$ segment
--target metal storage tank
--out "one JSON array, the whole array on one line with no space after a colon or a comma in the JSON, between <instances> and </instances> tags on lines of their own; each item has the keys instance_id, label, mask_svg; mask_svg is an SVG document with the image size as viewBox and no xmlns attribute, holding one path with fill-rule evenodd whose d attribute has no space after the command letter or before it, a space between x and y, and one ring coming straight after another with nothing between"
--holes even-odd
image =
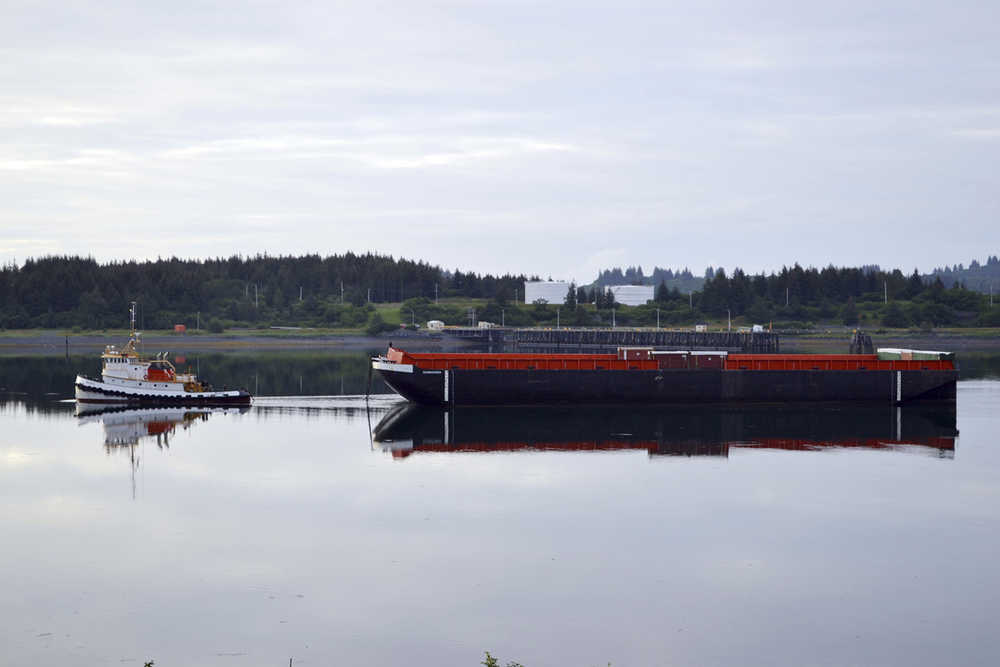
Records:
<instances>
[{"instance_id":1,"label":"metal storage tank","mask_svg":"<svg viewBox=\"0 0 1000 667\"><path fill-rule=\"evenodd\" d=\"M642 305L654 299L654 287L651 285L617 285L606 288L613 293L616 302L624 305L633 306Z\"/></svg>"}]
</instances>

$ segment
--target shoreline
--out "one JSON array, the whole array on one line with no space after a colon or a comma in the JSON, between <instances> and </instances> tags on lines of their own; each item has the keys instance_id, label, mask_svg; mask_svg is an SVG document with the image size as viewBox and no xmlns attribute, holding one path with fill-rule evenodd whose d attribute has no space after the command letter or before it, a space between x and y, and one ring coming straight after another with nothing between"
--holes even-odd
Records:
<instances>
[{"instance_id":1,"label":"shoreline","mask_svg":"<svg viewBox=\"0 0 1000 667\"><path fill-rule=\"evenodd\" d=\"M198 333L150 332L143 336L143 345L151 351L167 350L177 352L216 351L220 352L237 351L327 350L331 352L357 352L383 349L393 340L413 350L439 350L443 348L475 348L478 344L473 341L400 331L371 336L364 333L302 330L248 330L219 333ZM120 343L128 337L127 331L69 333L57 330L23 330L0 332L0 356L44 356L56 354L84 354L103 349L104 345ZM942 349L948 351L1000 352L1000 336L993 330L951 330L936 332L915 332L900 330L870 334L876 347L900 347L916 349ZM783 352L824 353L847 353L850 333L832 331L781 335L781 347Z\"/></svg>"},{"instance_id":2,"label":"shoreline","mask_svg":"<svg viewBox=\"0 0 1000 667\"><path fill-rule=\"evenodd\" d=\"M377 336L370 336L363 333L318 333L295 331L254 331L245 332L178 334L171 332L159 332L147 333L142 336L142 344L150 352L162 351L181 352L216 351L220 352L237 351L327 350L331 352L358 352L383 349L393 340L407 340L414 349L440 349L444 343L449 347L463 347L469 343L463 340L434 338L428 336L393 332ZM106 345L123 343L128 337L128 331L69 333L53 330L6 331L0 337L0 356L43 356L59 354L86 354L101 351Z\"/></svg>"}]
</instances>

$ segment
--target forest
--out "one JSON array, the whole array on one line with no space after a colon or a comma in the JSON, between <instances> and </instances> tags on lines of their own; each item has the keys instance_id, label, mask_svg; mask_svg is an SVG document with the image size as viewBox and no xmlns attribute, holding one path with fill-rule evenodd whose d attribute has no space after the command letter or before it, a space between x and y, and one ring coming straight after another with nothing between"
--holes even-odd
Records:
<instances>
[{"instance_id":1,"label":"forest","mask_svg":"<svg viewBox=\"0 0 1000 667\"><path fill-rule=\"evenodd\" d=\"M371 314L367 304L402 301L415 296L489 298L521 289L526 276L496 276L445 270L429 264L374 254L346 254L342 255L286 257L264 255L203 260L159 259L155 261L99 263L91 258L54 256L28 260L21 266L9 264L0 269L0 329L83 327L93 329L127 326L127 303L137 300L140 310L140 324L143 328L164 329L181 322L193 325L200 320L204 326L213 320L250 326L289 325L302 323L351 327L362 326Z\"/></svg>"},{"instance_id":2,"label":"forest","mask_svg":"<svg viewBox=\"0 0 1000 667\"><path fill-rule=\"evenodd\" d=\"M144 329L170 329L175 323L216 331L235 327L304 326L378 331L437 318L449 324L469 324L478 320L520 326L670 326L731 319L737 323L759 323L787 329L807 329L820 323L885 327L1000 326L1000 308L992 308L990 295L968 288L961 282L1000 269L996 256L985 263L939 270L930 275L869 267L802 268L798 263L769 274L710 268L698 279L687 270L672 272L658 268L654 302L632 308L617 304L603 285L638 277L642 269L609 270L591 285L571 286L565 304L517 304L526 276L509 274L498 276L444 269L427 263L374 254L346 255L285 257L264 255L203 260L160 259L153 261L99 263L91 258L52 256L0 267L0 328L106 329L127 327L127 302L139 303L139 326ZM700 281L700 289L689 292L678 287L677 279Z\"/></svg>"}]
</instances>

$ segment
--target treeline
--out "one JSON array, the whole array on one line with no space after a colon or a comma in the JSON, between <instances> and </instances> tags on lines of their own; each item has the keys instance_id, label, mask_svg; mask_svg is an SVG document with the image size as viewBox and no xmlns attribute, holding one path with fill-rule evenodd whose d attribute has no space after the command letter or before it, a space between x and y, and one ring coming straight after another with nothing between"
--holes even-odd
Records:
<instances>
[{"instance_id":1,"label":"treeline","mask_svg":"<svg viewBox=\"0 0 1000 667\"><path fill-rule=\"evenodd\" d=\"M686 267L681 270L663 269L657 265L651 274L646 274L641 266L631 266L623 268L617 267L601 270L591 287L602 287L620 285L656 285L665 284L668 289L676 288L683 292L701 291L705 281L712 279L718 271L725 271L708 265L702 276L696 276ZM939 277L946 286L951 286L957 283L971 290L987 293L1000 291L1000 257L991 254L983 264L974 258L967 267L963 264L935 268L931 273L922 275L923 282L930 284ZM864 265L856 268L866 274L881 273L882 269L877 265Z\"/></svg>"},{"instance_id":2,"label":"treeline","mask_svg":"<svg viewBox=\"0 0 1000 667\"><path fill-rule=\"evenodd\" d=\"M651 274L646 275L641 266L631 266L624 269L619 267L603 270L599 273L597 280L590 285L591 288L598 288L621 285L664 285L669 289L675 289L686 294L701 289L706 278L715 274L711 267L706 273L705 277L696 276L687 268L675 270L656 266Z\"/></svg>"},{"instance_id":3,"label":"treeline","mask_svg":"<svg viewBox=\"0 0 1000 667\"><path fill-rule=\"evenodd\" d=\"M780 320L810 321L815 322L837 320L849 325L870 322L892 327L961 325L1000 326L1000 309L991 309L989 297L957 283L947 286L940 277L927 280L916 271L908 277L899 270L885 271L873 267L808 269L795 265L777 273L749 275L737 268L730 277L722 269L716 270L713 277L705 282L702 292L694 297L700 311L716 316L741 316L758 323Z\"/></svg>"},{"instance_id":4,"label":"treeline","mask_svg":"<svg viewBox=\"0 0 1000 667\"><path fill-rule=\"evenodd\" d=\"M418 296L460 296L480 298L512 297L521 289L525 276L496 276L445 270L426 263L373 254L349 254L326 256L279 257L264 255L203 260L159 259L155 261L99 263L88 257L48 257L26 261L22 267L11 263L0 269L0 328L69 327L103 328L127 326L127 302L140 302L142 328L169 328L175 323L207 323L208 317L244 324L293 324L305 320L331 326L360 326L370 317L369 303L396 302Z\"/></svg>"},{"instance_id":5,"label":"treeline","mask_svg":"<svg viewBox=\"0 0 1000 667\"><path fill-rule=\"evenodd\" d=\"M564 304L516 304L517 295L523 294L524 275L497 276L447 270L425 263L374 254L289 257L257 256L202 260L161 259L154 261L101 263L81 257L48 257L0 267L0 328L119 328L127 326L127 302L139 302L139 326L144 329L165 329L179 323L216 331L235 326L313 326L366 329L371 332L439 318L448 324L471 324L478 320L515 325L630 326L685 325L730 317L741 322L801 328L821 322L899 327L1000 326L1000 308L991 308L989 296L944 279L945 270L931 278L873 267L807 269L796 264L774 273L750 275L741 270L706 269L703 279L689 271L659 270L653 303L624 308L600 285L573 285ZM640 267L601 273L604 280L647 280ZM476 310L436 300L435 296L482 299ZM950 271L990 271L1000 268L996 256L984 264ZM702 280L701 288L692 292L678 286L677 280ZM374 303L402 303L398 310L376 311Z\"/></svg>"},{"instance_id":6,"label":"treeline","mask_svg":"<svg viewBox=\"0 0 1000 667\"><path fill-rule=\"evenodd\" d=\"M1000 306L992 307L988 296L956 284L947 287L939 277L928 281L916 271L907 277L900 270L884 271L876 267L807 269L795 264L776 273L750 275L739 269L728 275L724 269L710 269L701 291L686 294L661 282L654 291L655 300L642 306L626 307L616 304L610 291L604 287L572 286L564 304L534 304L512 315L509 309L502 312L507 324L597 326L655 326L683 325L730 318L737 324L771 324L780 329L809 328L821 322L874 327L929 328L944 326L1000 326ZM501 311L500 304L490 302L478 316L498 323L494 317ZM439 318L449 323L462 323L461 313L453 313L454 322L441 313Z\"/></svg>"},{"instance_id":7,"label":"treeline","mask_svg":"<svg viewBox=\"0 0 1000 667\"><path fill-rule=\"evenodd\" d=\"M995 255L991 255L984 264L980 264L977 260L973 260L967 268L962 264L937 268L933 271L932 278L937 277L942 279L945 285L950 285L957 281L970 289L985 293L997 293L1000 288L1000 259Z\"/></svg>"}]
</instances>

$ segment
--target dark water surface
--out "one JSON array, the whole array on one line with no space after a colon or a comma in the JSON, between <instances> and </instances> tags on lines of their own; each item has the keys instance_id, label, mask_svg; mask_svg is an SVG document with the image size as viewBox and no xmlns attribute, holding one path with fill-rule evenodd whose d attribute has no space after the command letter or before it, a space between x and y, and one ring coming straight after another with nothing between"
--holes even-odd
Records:
<instances>
[{"instance_id":1,"label":"dark water surface","mask_svg":"<svg viewBox=\"0 0 1000 667\"><path fill-rule=\"evenodd\" d=\"M42 368L43 382L5 358L0 382L9 392L0 405L0 567L6 576L0 604L0 664L38 665L288 665L477 665L484 650L529 665L988 665L1000 654L1000 560L999 380L962 380L956 406L880 406L405 410L390 396L375 396L372 413L358 396L294 397L300 373L305 393L338 394L338 369L349 394L364 391L364 363L284 353L268 361L239 355L200 359L201 369L245 377L250 367L280 389L247 410L133 410L77 415L72 403L59 403L67 364Z\"/></svg>"}]
</instances>

